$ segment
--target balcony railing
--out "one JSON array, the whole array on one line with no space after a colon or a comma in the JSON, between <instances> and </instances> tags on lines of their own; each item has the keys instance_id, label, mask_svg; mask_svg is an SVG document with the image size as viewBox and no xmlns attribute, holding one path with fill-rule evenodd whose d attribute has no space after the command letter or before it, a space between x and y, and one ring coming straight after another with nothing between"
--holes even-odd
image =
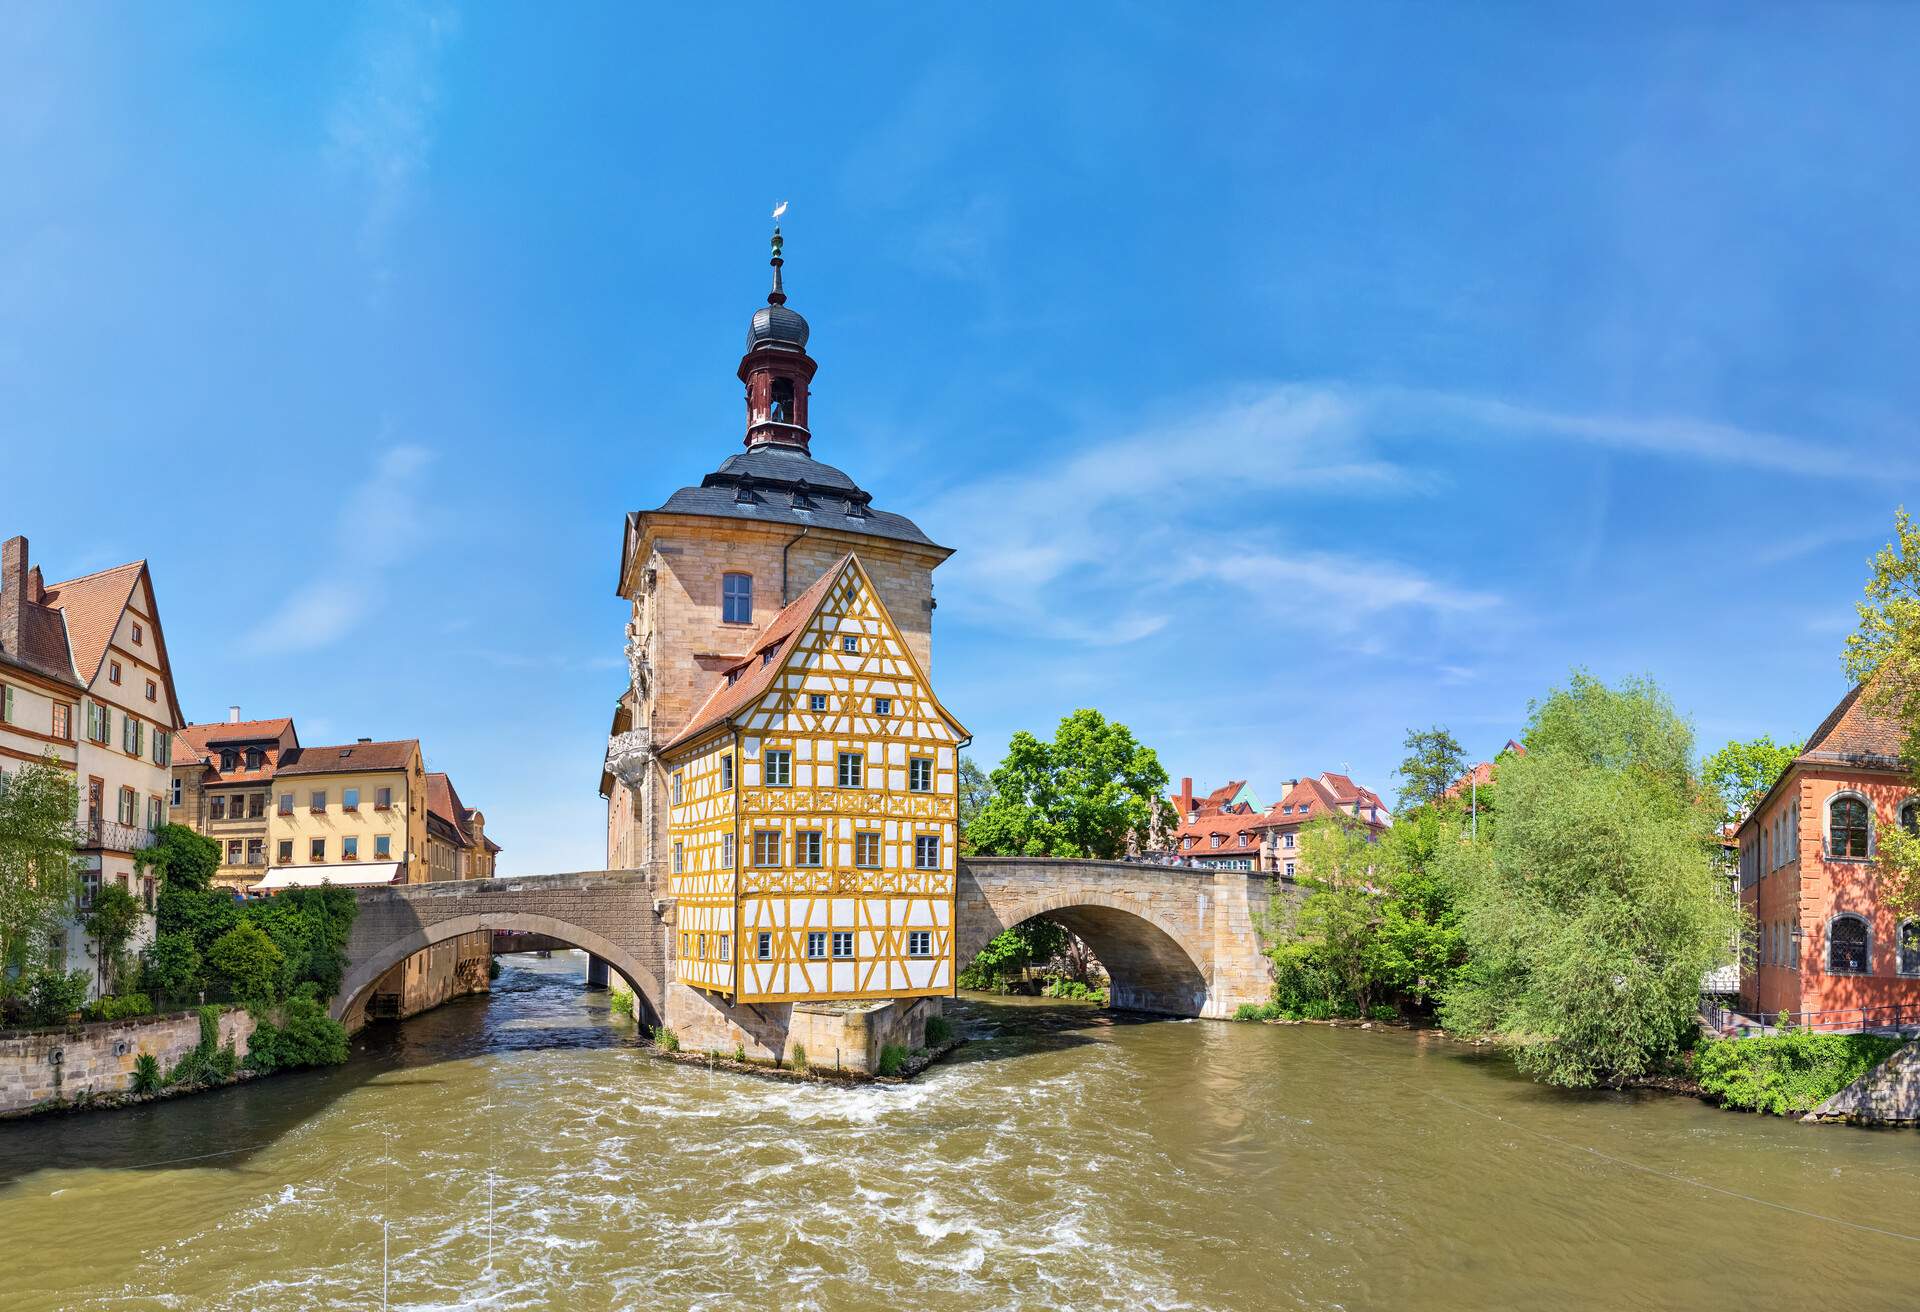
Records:
<instances>
[{"instance_id":1,"label":"balcony railing","mask_svg":"<svg viewBox=\"0 0 1920 1312\"><path fill-rule=\"evenodd\" d=\"M130 825L97 817L90 817L83 824L82 848L128 851L142 850L153 845L156 840L155 831L136 825Z\"/></svg>"}]
</instances>

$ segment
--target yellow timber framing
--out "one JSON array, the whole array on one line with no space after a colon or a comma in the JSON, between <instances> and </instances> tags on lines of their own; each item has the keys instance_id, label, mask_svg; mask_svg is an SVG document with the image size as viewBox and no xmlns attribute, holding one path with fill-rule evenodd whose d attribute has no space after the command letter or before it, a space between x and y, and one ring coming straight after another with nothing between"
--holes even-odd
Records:
<instances>
[{"instance_id":1,"label":"yellow timber framing","mask_svg":"<svg viewBox=\"0 0 1920 1312\"><path fill-rule=\"evenodd\" d=\"M970 738L944 707L856 556L849 556L814 605L763 692L699 735L662 752L671 781L669 837L677 912L678 979L741 1004L952 995L955 979L953 923L956 881L958 752ZM749 663L776 646L763 638ZM768 936L766 959L759 958L760 935Z\"/></svg>"}]
</instances>

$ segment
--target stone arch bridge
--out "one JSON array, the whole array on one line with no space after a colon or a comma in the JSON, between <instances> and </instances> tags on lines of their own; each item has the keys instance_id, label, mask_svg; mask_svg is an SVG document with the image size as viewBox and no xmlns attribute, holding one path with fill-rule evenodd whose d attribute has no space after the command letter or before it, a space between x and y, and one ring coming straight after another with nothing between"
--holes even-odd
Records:
<instances>
[{"instance_id":1,"label":"stone arch bridge","mask_svg":"<svg viewBox=\"0 0 1920 1312\"><path fill-rule=\"evenodd\" d=\"M1058 922L1085 941L1111 975L1114 1007L1181 1016L1228 1017L1240 1004L1265 1002L1272 980L1254 927L1268 906L1274 884L1266 874L1117 862L1014 857L962 859L956 895L956 956L963 965L999 932L1039 915ZM532 936L586 950L629 984L650 1022L661 1016L670 968L672 901L644 871L602 871L469 881L452 881L358 890L360 908L346 951L348 966L331 1014L345 1019L388 970L417 951L476 930Z\"/></svg>"}]
</instances>

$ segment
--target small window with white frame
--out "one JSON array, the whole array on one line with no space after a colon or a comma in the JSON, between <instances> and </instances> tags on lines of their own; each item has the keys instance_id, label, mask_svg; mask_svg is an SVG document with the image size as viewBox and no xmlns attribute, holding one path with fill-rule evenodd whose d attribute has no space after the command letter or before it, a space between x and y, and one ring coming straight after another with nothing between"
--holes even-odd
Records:
<instances>
[{"instance_id":1,"label":"small window with white frame","mask_svg":"<svg viewBox=\"0 0 1920 1312\"><path fill-rule=\"evenodd\" d=\"M823 931L809 931L807 935L807 958L814 960L826 959L827 951L827 933Z\"/></svg>"},{"instance_id":2,"label":"small window with white frame","mask_svg":"<svg viewBox=\"0 0 1920 1312\"><path fill-rule=\"evenodd\" d=\"M908 935L908 956L917 958L930 956L932 952L931 932L927 930L911 930Z\"/></svg>"},{"instance_id":3,"label":"small window with white frame","mask_svg":"<svg viewBox=\"0 0 1920 1312\"><path fill-rule=\"evenodd\" d=\"M756 956L758 960L765 961L772 960L773 954L772 933L765 931L761 931L756 934Z\"/></svg>"},{"instance_id":4,"label":"small window with white frame","mask_svg":"<svg viewBox=\"0 0 1920 1312\"><path fill-rule=\"evenodd\" d=\"M835 930L832 934L832 954L835 959L852 959L855 955L855 936L853 931Z\"/></svg>"},{"instance_id":5,"label":"small window with white frame","mask_svg":"<svg viewBox=\"0 0 1920 1312\"><path fill-rule=\"evenodd\" d=\"M801 830L796 832L796 865L804 867L819 867L822 863L823 834L820 830Z\"/></svg>"},{"instance_id":6,"label":"small window with white frame","mask_svg":"<svg viewBox=\"0 0 1920 1312\"><path fill-rule=\"evenodd\" d=\"M781 863L782 833L778 830L756 830L754 836L754 866L759 867L778 867Z\"/></svg>"},{"instance_id":7,"label":"small window with white frame","mask_svg":"<svg viewBox=\"0 0 1920 1312\"><path fill-rule=\"evenodd\" d=\"M824 694L812 692L809 696L809 709L814 712L825 712L828 708L828 697Z\"/></svg>"},{"instance_id":8,"label":"small window with white frame","mask_svg":"<svg viewBox=\"0 0 1920 1312\"><path fill-rule=\"evenodd\" d=\"M676 770L672 775L671 786L671 803L676 806L681 804L683 800L683 771Z\"/></svg>"},{"instance_id":9,"label":"small window with white frame","mask_svg":"<svg viewBox=\"0 0 1920 1312\"><path fill-rule=\"evenodd\" d=\"M915 757L909 759L908 787L911 792L931 792L933 788L933 769L934 763L932 759Z\"/></svg>"},{"instance_id":10,"label":"small window with white frame","mask_svg":"<svg viewBox=\"0 0 1920 1312\"><path fill-rule=\"evenodd\" d=\"M671 854L671 873L684 873L684 849L682 841L677 840L672 843Z\"/></svg>"},{"instance_id":11,"label":"small window with white frame","mask_svg":"<svg viewBox=\"0 0 1920 1312\"><path fill-rule=\"evenodd\" d=\"M725 791L731 790L734 785L734 758L731 752L722 754L720 761L720 790Z\"/></svg>"},{"instance_id":12,"label":"small window with white frame","mask_svg":"<svg viewBox=\"0 0 1920 1312\"><path fill-rule=\"evenodd\" d=\"M764 764L765 784L770 787L785 787L791 785L791 752L787 750L768 750L765 754Z\"/></svg>"},{"instance_id":13,"label":"small window with white frame","mask_svg":"<svg viewBox=\"0 0 1920 1312\"><path fill-rule=\"evenodd\" d=\"M938 870L940 866L940 838L936 835L920 835L915 838L915 865L918 870Z\"/></svg>"},{"instance_id":14,"label":"small window with white frame","mask_svg":"<svg viewBox=\"0 0 1920 1312\"><path fill-rule=\"evenodd\" d=\"M863 786L863 758L861 753L853 752L842 752L838 754L837 769L837 785L842 788L858 788Z\"/></svg>"},{"instance_id":15,"label":"small window with white frame","mask_svg":"<svg viewBox=\"0 0 1920 1312\"><path fill-rule=\"evenodd\" d=\"M893 703L891 697L875 697L874 702L874 715L884 717L891 716L893 712Z\"/></svg>"},{"instance_id":16,"label":"small window with white frame","mask_svg":"<svg viewBox=\"0 0 1920 1312\"><path fill-rule=\"evenodd\" d=\"M842 636L842 651L850 654L857 653L860 649L859 636L848 634Z\"/></svg>"}]
</instances>

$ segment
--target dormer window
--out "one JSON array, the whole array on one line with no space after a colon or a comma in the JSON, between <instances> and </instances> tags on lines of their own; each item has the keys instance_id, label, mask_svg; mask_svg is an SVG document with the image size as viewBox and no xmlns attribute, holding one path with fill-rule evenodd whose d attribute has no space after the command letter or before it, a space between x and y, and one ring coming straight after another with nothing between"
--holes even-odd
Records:
<instances>
[{"instance_id":1,"label":"dormer window","mask_svg":"<svg viewBox=\"0 0 1920 1312\"><path fill-rule=\"evenodd\" d=\"M776 422L793 423L795 411L795 389L791 379L783 378L775 378L771 385L769 411L769 419Z\"/></svg>"},{"instance_id":2,"label":"dormer window","mask_svg":"<svg viewBox=\"0 0 1920 1312\"><path fill-rule=\"evenodd\" d=\"M238 756L236 752L231 750L223 750L221 754L221 768L223 772L231 772L237 768Z\"/></svg>"}]
</instances>

